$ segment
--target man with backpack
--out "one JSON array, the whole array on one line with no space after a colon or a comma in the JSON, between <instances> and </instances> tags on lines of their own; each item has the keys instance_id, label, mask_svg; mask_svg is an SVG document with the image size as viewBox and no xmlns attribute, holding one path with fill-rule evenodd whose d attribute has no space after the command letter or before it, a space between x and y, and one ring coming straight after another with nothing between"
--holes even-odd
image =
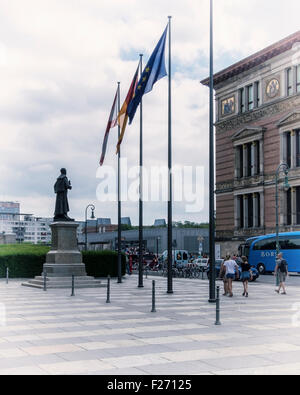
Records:
<instances>
[{"instance_id":1,"label":"man with backpack","mask_svg":"<svg viewBox=\"0 0 300 395\"><path fill-rule=\"evenodd\" d=\"M279 282L279 289L274 291L276 291L279 294L282 287L283 291L282 294L286 295L285 282L288 275L288 266L286 260L282 258L282 253L280 253L277 255L276 264L274 275L277 276L278 274Z\"/></svg>"}]
</instances>

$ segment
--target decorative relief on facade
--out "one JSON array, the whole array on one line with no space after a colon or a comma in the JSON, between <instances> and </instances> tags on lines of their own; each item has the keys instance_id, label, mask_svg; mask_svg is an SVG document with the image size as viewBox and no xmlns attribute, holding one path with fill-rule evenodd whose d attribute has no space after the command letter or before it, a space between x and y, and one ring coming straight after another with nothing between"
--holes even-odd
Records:
<instances>
[{"instance_id":1,"label":"decorative relief on facade","mask_svg":"<svg viewBox=\"0 0 300 395\"><path fill-rule=\"evenodd\" d=\"M259 140L260 139L262 138L262 133L267 129L263 128L259 128L249 127L241 130L234 134L232 138L232 141L237 141L249 138L250 136L251 138L258 137Z\"/></svg>"},{"instance_id":2,"label":"decorative relief on facade","mask_svg":"<svg viewBox=\"0 0 300 395\"><path fill-rule=\"evenodd\" d=\"M233 179L232 181L224 183L220 183L216 185L216 194L228 192L231 192L233 190L234 184Z\"/></svg>"},{"instance_id":3,"label":"decorative relief on facade","mask_svg":"<svg viewBox=\"0 0 300 395\"><path fill-rule=\"evenodd\" d=\"M234 188L236 189L238 189L243 188L241 189L256 187L264 184L264 176L259 175L251 177L242 179L234 180Z\"/></svg>"},{"instance_id":4,"label":"decorative relief on facade","mask_svg":"<svg viewBox=\"0 0 300 395\"><path fill-rule=\"evenodd\" d=\"M248 238L253 236L264 235L265 233L265 228L251 228L247 229L240 229L234 230L233 235L237 237Z\"/></svg>"},{"instance_id":5,"label":"decorative relief on facade","mask_svg":"<svg viewBox=\"0 0 300 395\"><path fill-rule=\"evenodd\" d=\"M293 123L300 122L300 110L296 110L289 114L278 122L277 125L280 128L288 125Z\"/></svg>"},{"instance_id":6,"label":"decorative relief on facade","mask_svg":"<svg viewBox=\"0 0 300 395\"><path fill-rule=\"evenodd\" d=\"M289 99L285 98L275 103L264 106L258 109L244 114L240 114L227 120L223 120L216 123L216 132L219 133L228 131L236 129L244 125L260 120L265 117L269 117L283 112L295 110L295 107L300 106L300 96L298 95Z\"/></svg>"},{"instance_id":7,"label":"decorative relief on facade","mask_svg":"<svg viewBox=\"0 0 300 395\"><path fill-rule=\"evenodd\" d=\"M280 76L275 77L277 78L273 78L264 81L265 87L265 101L276 98L277 97L280 95L280 87L281 89L280 82Z\"/></svg>"},{"instance_id":8,"label":"decorative relief on facade","mask_svg":"<svg viewBox=\"0 0 300 395\"><path fill-rule=\"evenodd\" d=\"M221 115L224 116L230 115L235 113L235 96L231 96L221 101Z\"/></svg>"}]
</instances>

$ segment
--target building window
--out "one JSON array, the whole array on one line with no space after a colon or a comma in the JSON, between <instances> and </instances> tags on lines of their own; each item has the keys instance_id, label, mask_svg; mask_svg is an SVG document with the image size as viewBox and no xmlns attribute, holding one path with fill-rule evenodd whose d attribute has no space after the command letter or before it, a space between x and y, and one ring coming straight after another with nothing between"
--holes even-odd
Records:
<instances>
[{"instance_id":1,"label":"building window","mask_svg":"<svg viewBox=\"0 0 300 395\"><path fill-rule=\"evenodd\" d=\"M252 143L248 143L247 146L247 175L249 178L252 174L252 168L254 165L254 163L252 161Z\"/></svg>"},{"instance_id":2,"label":"building window","mask_svg":"<svg viewBox=\"0 0 300 395\"><path fill-rule=\"evenodd\" d=\"M293 77L292 68L288 68L287 71L287 96L291 96L293 93Z\"/></svg>"},{"instance_id":3,"label":"building window","mask_svg":"<svg viewBox=\"0 0 300 395\"><path fill-rule=\"evenodd\" d=\"M255 90L254 101L255 107L259 107L260 103L260 82L258 81L254 83Z\"/></svg>"},{"instance_id":4,"label":"building window","mask_svg":"<svg viewBox=\"0 0 300 395\"><path fill-rule=\"evenodd\" d=\"M296 218L297 224L300 224L300 187L296 187Z\"/></svg>"},{"instance_id":5,"label":"building window","mask_svg":"<svg viewBox=\"0 0 300 395\"><path fill-rule=\"evenodd\" d=\"M294 188L292 188L287 191L286 196L286 224L289 225L300 225L300 186ZM293 201L296 206L294 208L293 205ZM295 199L294 201L293 199L293 195ZM296 221L296 223L293 222Z\"/></svg>"},{"instance_id":6,"label":"building window","mask_svg":"<svg viewBox=\"0 0 300 395\"><path fill-rule=\"evenodd\" d=\"M248 195L248 226L249 228L253 228L254 224L253 211L253 195L251 194L252 195Z\"/></svg>"},{"instance_id":7,"label":"building window","mask_svg":"<svg viewBox=\"0 0 300 395\"><path fill-rule=\"evenodd\" d=\"M236 146L236 160L235 167L236 165L235 177L239 179L241 178L255 176L260 174L260 145L259 141L254 141L253 143L249 143L242 145Z\"/></svg>"},{"instance_id":8,"label":"building window","mask_svg":"<svg viewBox=\"0 0 300 395\"><path fill-rule=\"evenodd\" d=\"M239 99L240 109L240 113L244 113L246 111L245 104L245 89L243 88L242 87L239 91Z\"/></svg>"},{"instance_id":9,"label":"building window","mask_svg":"<svg viewBox=\"0 0 300 395\"><path fill-rule=\"evenodd\" d=\"M237 197L237 203L238 201L237 207L238 213L236 213L238 219L238 227L241 229L250 228L257 228L261 226L260 216L261 212L261 202L259 193L255 193L253 194L241 195Z\"/></svg>"},{"instance_id":10,"label":"building window","mask_svg":"<svg viewBox=\"0 0 300 395\"><path fill-rule=\"evenodd\" d=\"M286 194L286 200L287 214L286 218L287 218L286 224L289 225L293 224L292 223L292 218L291 201L291 189L289 189Z\"/></svg>"},{"instance_id":11,"label":"building window","mask_svg":"<svg viewBox=\"0 0 300 395\"><path fill-rule=\"evenodd\" d=\"M239 226L241 229L244 228L244 207L243 196L239 196L239 202L240 218L240 222Z\"/></svg>"},{"instance_id":12,"label":"building window","mask_svg":"<svg viewBox=\"0 0 300 395\"><path fill-rule=\"evenodd\" d=\"M286 162L290 168L291 166L291 132L287 132L289 133L286 133Z\"/></svg>"},{"instance_id":13,"label":"building window","mask_svg":"<svg viewBox=\"0 0 300 395\"><path fill-rule=\"evenodd\" d=\"M259 175L260 173L260 145L258 140L256 143L257 144L256 151L256 175Z\"/></svg>"},{"instance_id":14,"label":"building window","mask_svg":"<svg viewBox=\"0 0 300 395\"><path fill-rule=\"evenodd\" d=\"M296 130L296 167L300 167L300 130Z\"/></svg>"},{"instance_id":15,"label":"building window","mask_svg":"<svg viewBox=\"0 0 300 395\"><path fill-rule=\"evenodd\" d=\"M296 68L296 92L299 93L300 93L300 66L299 64Z\"/></svg>"},{"instance_id":16,"label":"building window","mask_svg":"<svg viewBox=\"0 0 300 395\"><path fill-rule=\"evenodd\" d=\"M248 85L246 89L247 89L247 109L249 110L253 110L254 106L253 88L253 85Z\"/></svg>"}]
</instances>

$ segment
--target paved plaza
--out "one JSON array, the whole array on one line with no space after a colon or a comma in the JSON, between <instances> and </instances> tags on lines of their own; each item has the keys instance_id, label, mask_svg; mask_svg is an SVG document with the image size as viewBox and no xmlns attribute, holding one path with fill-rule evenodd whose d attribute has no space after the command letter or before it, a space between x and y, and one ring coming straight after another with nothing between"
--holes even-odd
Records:
<instances>
[{"instance_id":1,"label":"paved plaza","mask_svg":"<svg viewBox=\"0 0 300 395\"><path fill-rule=\"evenodd\" d=\"M242 283L234 283L235 295L233 299L221 297L221 326L215 326L215 305L208 304L208 282L202 280L174 279L174 295L166 294L166 278L150 277L144 280L145 288L137 289L137 276L125 277L121 285L112 280L111 303L106 305L106 288L75 290L75 297L71 297L68 289L50 290L46 292L21 286L21 281L11 280L7 286L4 279L0 280L1 315L0 328L0 374L24 374L53 375L57 374L158 375L208 374L212 375L255 374L300 374L300 306L300 279L291 279L287 296L275 294L273 284L261 281L250 285L250 298L242 298ZM156 279L157 297L157 313L151 313L151 291L152 279Z\"/></svg>"}]
</instances>

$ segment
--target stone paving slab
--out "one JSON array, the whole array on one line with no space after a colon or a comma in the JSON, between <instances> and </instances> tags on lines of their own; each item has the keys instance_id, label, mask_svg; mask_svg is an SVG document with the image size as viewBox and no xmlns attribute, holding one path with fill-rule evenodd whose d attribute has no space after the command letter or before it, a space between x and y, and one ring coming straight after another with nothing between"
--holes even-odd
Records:
<instances>
[{"instance_id":1,"label":"stone paving slab","mask_svg":"<svg viewBox=\"0 0 300 395\"><path fill-rule=\"evenodd\" d=\"M112 375L159 375L206 374L210 375L259 374L300 374L300 278L293 278L288 289L288 296L276 295L270 277L267 282L258 282L250 285L250 298L242 298L242 283L234 283L235 296L231 298L221 297L221 326L215 326L215 306L208 303L208 282L202 280L174 279L174 294L166 294L167 282L165 278L148 276L144 281L145 288L137 288L137 275L124 278L123 284L118 284L113 279L111 283L111 304L106 304L106 292L104 288L75 290L75 297L70 297L69 289L50 289L46 292L38 289L21 287L21 280L13 280L7 285L4 280L0 280L0 375L30 374L43 375L71 374ZM156 313L151 313L151 292L152 278L156 281Z\"/></svg>"}]
</instances>

